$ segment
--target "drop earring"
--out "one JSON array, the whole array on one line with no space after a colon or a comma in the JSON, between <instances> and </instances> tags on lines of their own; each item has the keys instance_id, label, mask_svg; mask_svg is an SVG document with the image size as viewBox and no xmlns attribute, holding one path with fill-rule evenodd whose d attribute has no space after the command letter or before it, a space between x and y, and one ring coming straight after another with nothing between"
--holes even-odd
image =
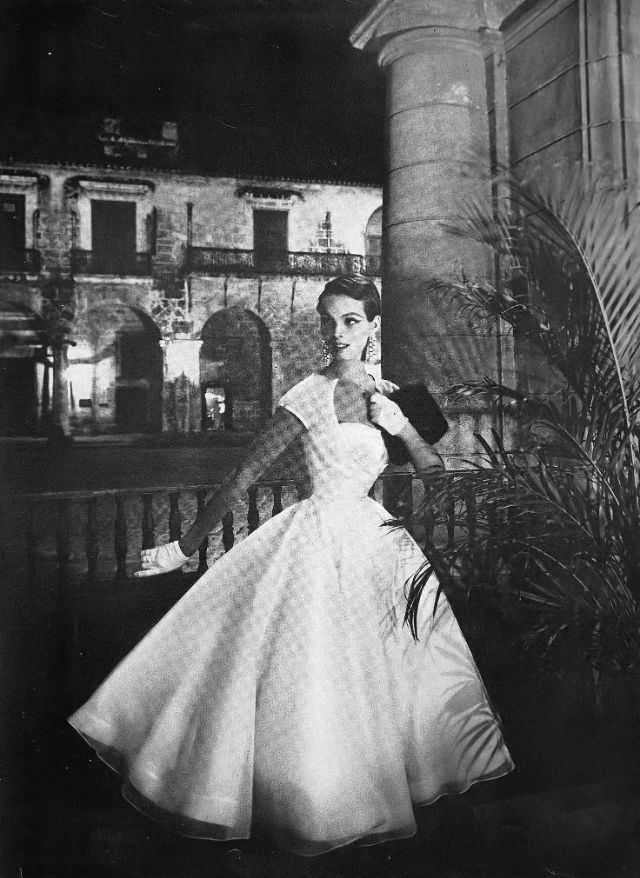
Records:
<instances>
[{"instance_id":1,"label":"drop earring","mask_svg":"<svg viewBox=\"0 0 640 878\"><path fill-rule=\"evenodd\" d=\"M366 362L370 363L374 363L375 353L375 343L374 334L372 331L369 335L366 347L365 354L365 358Z\"/></svg>"},{"instance_id":2,"label":"drop earring","mask_svg":"<svg viewBox=\"0 0 640 878\"><path fill-rule=\"evenodd\" d=\"M331 363L331 356L329 344L324 340L322 342L322 351L323 363L325 367L329 366Z\"/></svg>"}]
</instances>

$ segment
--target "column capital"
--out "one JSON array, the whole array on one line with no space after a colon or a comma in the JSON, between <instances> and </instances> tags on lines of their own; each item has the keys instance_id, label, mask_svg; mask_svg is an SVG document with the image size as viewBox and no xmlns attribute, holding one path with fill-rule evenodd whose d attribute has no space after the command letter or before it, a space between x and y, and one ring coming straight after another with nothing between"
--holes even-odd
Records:
<instances>
[{"instance_id":1,"label":"column capital","mask_svg":"<svg viewBox=\"0 0 640 878\"><path fill-rule=\"evenodd\" d=\"M355 26L350 37L352 45L359 49L377 51L390 38L402 32L434 28L447 32L451 30L477 32L486 28L498 29L506 17L522 4L524 0L380 0L365 18Z\"/></svg>"},{"instance_id":2,"label":"column capital","mask_svg":"<svg viewBox=\"0 0 640 878\"><path fill-rule=\"evenodd\" d=\"M478 31L452 27L433 26L416 28L389 35L379 47L378 58L379 67L385 67L402 57L413 54L430 53L436 50L451 52L460 51L481 53L481 45Z\"/></svg>"}]
</instances>

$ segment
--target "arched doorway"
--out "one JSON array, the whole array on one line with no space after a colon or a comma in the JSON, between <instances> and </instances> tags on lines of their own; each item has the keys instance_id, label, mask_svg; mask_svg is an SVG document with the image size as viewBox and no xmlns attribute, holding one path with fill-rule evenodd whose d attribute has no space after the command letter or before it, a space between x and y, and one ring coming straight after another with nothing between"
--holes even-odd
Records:
<instances>
[{"instance_id":1,"label":"arched doorway","mask_svg":"<svg viewBox=\"0 0 640 878\"><path fill-rule=\"evenodd\" d=\"M160 431L162 426L162 391L163 373L162 352L159 345L160 333L152 319L140 310L115 302L91 309L74 338L77 344L69 349L69 374L72 420L75 430L79 432L110 433L146 433Z\"/></svg>"},{"instance_id":2,"label":"arched doorway","mask_svg":"<svg viewBox=\"0 0 640 878\"><path fill-rule=\"evenodd\" d=\"M272 377L271 348L269 332L258 316L242 308L230 308L213 314L206 322L201 334L203 343L200 352L200 366L202 401L203 429L247 430L252 431L259 429L271 414L272 396Z\"/></svg>"},{"instance_id":3,"label":"arched doorway","mask_svg":"<svg viewBox=\"0 0 640 878\"><path fill-rule=\"evenodd\" d=\"M367 273L380 276L381 272L382 238L382 206L372 213L367 223L365 234L365 254L367 269Z\"/></svg>"},{"instance_id":4,"label":"arched doorway","mask_svg":"<svg viewBox=\"0 0 640 878\"><path fill-rule=\"evenodd\" d=\"M0 435L36 435L45 424L50 404L50 367L43 324L40 318L28 309L15 305L4 305L0 306Z\"/></svg>"}]
</instances>

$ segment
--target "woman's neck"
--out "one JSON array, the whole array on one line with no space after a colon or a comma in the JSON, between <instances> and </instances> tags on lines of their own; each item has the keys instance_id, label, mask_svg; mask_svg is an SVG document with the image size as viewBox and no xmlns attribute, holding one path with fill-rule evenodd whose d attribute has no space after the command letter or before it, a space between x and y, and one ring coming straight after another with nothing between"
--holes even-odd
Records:
<instances>
[{"instance_id":1,"label":"woman's neck","mask_svg":"<svg viewBox=\"0 0 640 878\"><path fill-rule=\"evenodd\" d=\"M326 372L340 379L352 382L359 385L369 384L373 380L365 368L365 364L362 360L350 361L340 361L339 360L331 363Z\"/></svg>"}]
</instances>

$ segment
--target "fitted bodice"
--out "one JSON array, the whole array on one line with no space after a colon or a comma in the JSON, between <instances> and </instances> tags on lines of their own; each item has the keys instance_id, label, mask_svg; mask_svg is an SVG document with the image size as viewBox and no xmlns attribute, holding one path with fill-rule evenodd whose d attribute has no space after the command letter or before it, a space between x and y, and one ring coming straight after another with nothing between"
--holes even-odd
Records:
<instances>
[{"instance_id":1,"label":"fitted bodice","mask_svg":"<svg viewBox=\"0 0 640 878\"><path fill-rule=\"evenodd\" d=\"M388 464L388 455L380 430L372 425L354 422L339 423L335 412L334 397L337 379L314 373L290 390L280 401L280 405L295 414L307 428L303 440L306 462L311 480L312 494L315 498L360 498L366 496L378 477Z\"/></svg>"}]
</instances>

